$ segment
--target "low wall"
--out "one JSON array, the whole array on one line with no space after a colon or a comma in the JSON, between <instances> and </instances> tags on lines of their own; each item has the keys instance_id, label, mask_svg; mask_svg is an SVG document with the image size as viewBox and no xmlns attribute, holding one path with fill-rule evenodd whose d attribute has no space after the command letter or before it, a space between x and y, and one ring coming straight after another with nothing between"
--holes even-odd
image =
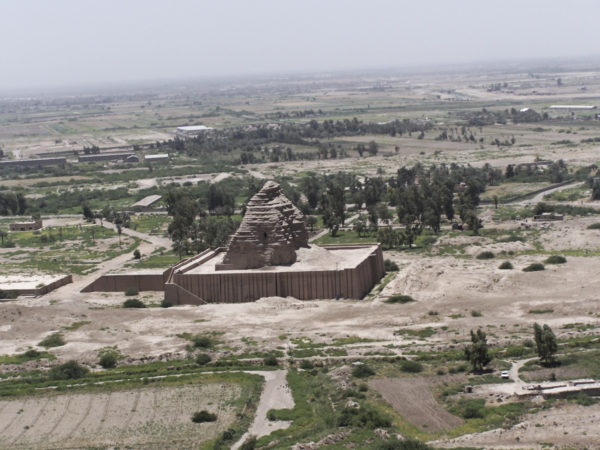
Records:
<instances>
[{"instance_id":1,"label":"low wall","mask_svg":"<svg viewBox=\"0 0 600 450\"><path fill-rule=\"evenodd\" d=\"M64 285L69 284L73 282L72 275L65 275L65 276L53 282L38 288L28 289L9 289L7 290L14 292L20 295L40 296L52 291Z\"/></svg>"},{"instance_id":2,"label":"low wall","mask_svg":"<svg viewBox=\"0 0 600 450\"><path fill-rule=\"evenodd\" d=\"M160 272L148 274L107 274L103 275L82 289L81 292L123 292L130 288L134 288L140 291L163 291L165 283L164 274Z\"/></svg>"},{"instance_id":3,"label":"low wall","mask_svg":"<svg viewBox=\"0 0 600 450\"><path fill-rule=\"evenodd\" d=\"M283 297L289 296L302 300L339 298L362 299L384 275L383 253L379 244L370 255L353 268L338 270L282 272L268 272L254 271L230 273L190 274L174 270L165 287L165 298L176 304L229 303L251 302L264 297L278 296ZM363 246L334 246L324 247L333 250L340 250L361 247Z\"/></svg>"}]
</instances>

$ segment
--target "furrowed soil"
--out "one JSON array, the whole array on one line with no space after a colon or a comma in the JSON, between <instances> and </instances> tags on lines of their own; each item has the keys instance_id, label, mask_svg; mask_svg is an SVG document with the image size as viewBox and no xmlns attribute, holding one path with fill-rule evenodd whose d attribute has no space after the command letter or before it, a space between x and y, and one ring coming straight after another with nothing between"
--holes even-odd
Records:
<instances>
[{"instance_id":1,"label":"furrowed soil","mask_svg":"<svg viewBox=\"0 0 600 450\"><path fill-rule=\"evenodd\" d=\"M215 438L217 434L230 427L236 419L236 410L230 403L240 396L240 386L228 383L206 383L174 388L148 388L100 393L65 394L0 401L0 449L31 448L75 448L117 446L140 446L146 448L159 448L166 444L178 447L195 446L202 442ZM191 421L192 414L203 409L215 413L218 417L216 422L197 424Z\"/></svg>"}]
</instances>

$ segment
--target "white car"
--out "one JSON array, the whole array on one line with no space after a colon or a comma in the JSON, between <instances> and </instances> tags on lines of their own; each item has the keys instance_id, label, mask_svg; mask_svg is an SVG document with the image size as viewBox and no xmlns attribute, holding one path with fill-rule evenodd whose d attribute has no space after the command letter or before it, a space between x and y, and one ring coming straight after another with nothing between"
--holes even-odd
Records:
<instances>
[{"instance_id":1,"label":"white car","mask_svg":"<svg viewBox=\"0 0 600 450\"><path fill-rule=\"evenodd\" d=\"M509 372L507 371L502 371L500 375L501 377L501 378L505 379L509 379L510 377Z\"/></svg>"}]
</instances>

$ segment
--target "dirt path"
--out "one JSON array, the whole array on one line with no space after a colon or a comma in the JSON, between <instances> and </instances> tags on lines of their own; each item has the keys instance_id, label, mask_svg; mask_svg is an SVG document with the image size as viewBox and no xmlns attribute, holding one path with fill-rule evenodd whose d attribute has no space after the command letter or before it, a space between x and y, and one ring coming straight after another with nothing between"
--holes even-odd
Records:
<instances>
[{"instance_id":1,"label":"dirt path","mask_svg":"<svg viewBox=\"0 0 600 450\"><path fill-rule=\"evenodd\" d=\"M287 421L270 421L267 417L267 412L271 409L284 409L293 408L294 402L291 392L286 380L287 370L278 370L274 371L243 371L246 373L255 374L265 377L265 382L253 422L246 433L232 446L232 450L238 449L245 441L248 437L253 436L259 437L267 435L276 430L288 428L291 422Z\"/></svg>"},{"instance_id":2,"label":"dirt path","mask_svg":"<svg viewBox=\"0 0 600 450\"><path fill-rule=\"evenodd\" d=\"M571 183L548 190L540 193L528 200L517 202L523 205L534 205L542 201L545 196L549 194L567 189L573 188L584 184L584 182L579 182L577 183Z\"/></svg>"}]
</instances>

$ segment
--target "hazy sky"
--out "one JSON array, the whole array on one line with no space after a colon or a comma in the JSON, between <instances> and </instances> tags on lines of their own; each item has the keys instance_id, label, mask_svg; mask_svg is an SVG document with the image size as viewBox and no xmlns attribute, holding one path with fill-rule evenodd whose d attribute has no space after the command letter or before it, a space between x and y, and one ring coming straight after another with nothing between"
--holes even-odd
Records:
<instances>
[{"instance_id":1,"label":"hazy sky","mask_svg":"<svg viewBox=\"0 0 600 450\"><path fill-rule=\"evenodd\" d=\"M214 76L382 68L399 68L424 64L479 62L517 59L600 55L600 0L386 0L215 0L211 1L173 0L0 0L0 89L20 88L144 80L210 77Z\"/></svg>"}]
</instances>

